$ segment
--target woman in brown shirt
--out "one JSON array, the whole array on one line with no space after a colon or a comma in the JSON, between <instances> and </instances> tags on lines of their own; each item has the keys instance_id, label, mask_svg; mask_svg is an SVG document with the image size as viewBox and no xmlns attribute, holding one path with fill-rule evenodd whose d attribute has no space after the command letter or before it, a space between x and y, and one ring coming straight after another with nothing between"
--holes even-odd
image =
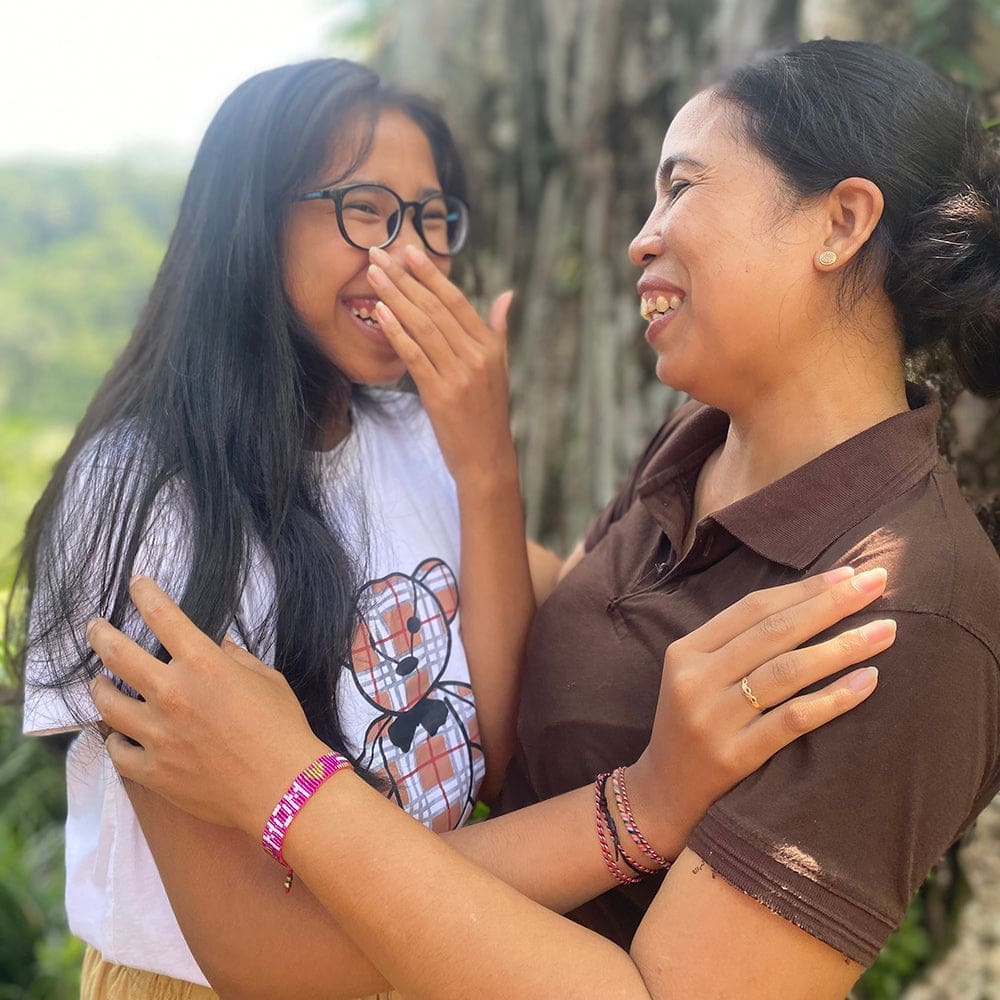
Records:
<instances>
[{"instance_id":1,"label":"woman in brown shirt","mask_svg":"<svg viewBox=\"0 0 1000 1000\"><path fill-rule=\"evenodd\" d=\"M284 852L316 897L389 981L413 996L842 997L894 925L928 867L1000 788L1000 564L934 449L935 402L904 382L903 355L944 339L974 391L1000 392L1000 166L981 129L949 86L912 60L872 45L826 41L805 44L742 69L682 107L665 136L652 214L630 248L659 378L699 400L669 420L562 572L563 579L537 615L526 663L517 759L501 801L506 809L569 793L488 824L483 856L508 886L392 812L364 783L339 774L291 826ZM557 910L573 904L574 892L533 892L531 883L574 882L592 861L580 791L598 773L640 757L637 778L678 734L654 727L663 643L675 639L658 703L661 715L710 675L697 667L711 616L743 594L844 563L889 569L889 589L870 609L847 620L861 628L888 613L900 625L897 643L878 656L879 692L858 709L795 742L717 801L682 845L654 841L675 862L669 872L581 911L583 926L563 919L510 886ZM206 817L257 833L291 773L325 748L293 720L296 705L273 675L214 650L143 582L134 598L186 671L166 679L142 653L100 624L91 639L109 666L148 696L145 706L126 700L101 681L94 694L107 719L146 748L113 737L108 748L121 771ZM686 775L664 773L658 795L638 802L640 825L662 831L662 816L685 815ZM631 862L649 861L624 819L627 808L601 784L608 808L596 820L605 837L616 824ZM214 751L206 732L232 743L234 732L259 741L251 763ZM521 858L495 865L515 831ZM736 684L732 696L764 708L751 686ZM779 614L768 630L787 637L792 626ZM778 657L775 676L794 668L795 660ZM668 669L684 653L685 671Z\"/></svg>"}]
</instances>

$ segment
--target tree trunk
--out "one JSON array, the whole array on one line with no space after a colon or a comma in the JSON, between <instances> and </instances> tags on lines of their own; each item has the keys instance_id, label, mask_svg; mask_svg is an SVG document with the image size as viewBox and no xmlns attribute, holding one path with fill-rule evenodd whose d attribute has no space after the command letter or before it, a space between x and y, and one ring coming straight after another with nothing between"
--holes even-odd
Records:
<instances>
[{"instance_id":1,"label":"tree trunk","mask_svg":"<svg viewBox=\"0 0 1000 1000\"><path fill-rule=\"evenodd\" d=\"M653 175L666 123L688 95L714 78L720 66L738 62L760 47L795 37L795 11L787 2L608 0L466 0L400 0L395 34L379 60L389 76L439 98L471 165L480 275L490 296L509 286L517 290L512 337L514 413L530 534L566 551L582 533L592 513L607 501L634 456L677 398L653 378L650 352L643 341L634 284L637 274L625 253L651 203Z\"/></svg>"}]
</instances>

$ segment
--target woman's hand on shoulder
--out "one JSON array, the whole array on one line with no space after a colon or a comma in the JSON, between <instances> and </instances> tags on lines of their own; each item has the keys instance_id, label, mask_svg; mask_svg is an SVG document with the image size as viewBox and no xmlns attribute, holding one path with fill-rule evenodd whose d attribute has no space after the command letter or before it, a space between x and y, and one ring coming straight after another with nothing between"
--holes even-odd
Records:
<instances>
[{"instance_id":1,"label":"woman's hand on shoulder","mask_svg":"<svg viewBox=\"0 0 1000 1000\"><path fill-rule=\"evenodd\" d=\"M507 343L507 313L514 293L507 291L495 300L485 323L459 288L452 283L421 249L409 245L404 252L405 267L383 250L372 249L369 279L380 299L376 313L380 326L412 376L450 472L461 486L466 479L508 474L516 465L509 420L509 389Z\"/></svg>"},{"instance_id":2,"label":"woman's hand on shoulder","mask_svg":"<svg viewBox=\"0 0 1000 1000\"><path fill-rule=\"evenodd\" d=\"M894 643L896 631L893 620L878 620L807 647L801 644L866 607L884 592L887 573L879 568L855 575L848 566L798 582L749 594L667 648L654 726L649 745L628 775L643 814L643 826L658 831L664 845L681 845L711 804L788 744L858 706L874 691L878 670L869 666L849 672L807 695L798 693L881 652Z\"/></svg>"},{"instance_id":3,"label":"woman's hand on shoulder","mask_svg":"<svg viewBox=\"0 0 1000 1000\"><path fill-rule=\"evenodd\" d=\"M94 620L88 627L88 640L106 668L142 695L141 701L122 693L107 676L99 675L90 685L95 705L112 732L105 741L110 758L121 775L161 795L185 811L211 823L239 828L258 838L271 811L297 774L328 749L312 732L299 703L284 677L226 639L221 647L198 629L152 579L135 577L129 587L136 608L173 659L164 664L105 620Z\"/></svg>"}]
</instances>

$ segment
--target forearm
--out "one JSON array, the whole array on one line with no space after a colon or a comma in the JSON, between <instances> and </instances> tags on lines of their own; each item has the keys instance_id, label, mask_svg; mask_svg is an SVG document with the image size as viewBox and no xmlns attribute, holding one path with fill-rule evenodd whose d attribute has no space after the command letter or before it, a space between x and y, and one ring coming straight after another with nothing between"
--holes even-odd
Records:
<instances>
[{"instance_id":1,"label":"forearm","mask_svg":"<svg viewBox=\"0 0 1000 1000\"><path fill-rule=\"evenodd\" d=\"M161 798L130 784L128 789L185 939L216 992L249 1000L258 997L318 998L355 997L386 988L384 978L297 876L290 895L282 893L283 871L261 850L259 842L238 831L207 824L175 808ZM596 834L593 790L582 788L499 818L457 830L443 837L451 849L535 902L558 912L568 911L616 885L602 858ZM418 824L393 806L401 831L421 831ZM369 891L363 878L352 875L348 880L362 896ZM404 844L381 857L406 857ZM680 833L669 847L671 856L682 848Z\"/></svg>"},{"instance_id":2,"label":"forearm","mask_svg":"<svg viewBox=\"0 0 1000 1000\"><path fill-rule=\"evenodd\" d=\"M487 777L480 795L488 801L496 794L513 751L519 693L520 665L527 633L535 608L529 568L516 460L511 446L509 457L478 474L461 477L457 483L461 522L461 556L460 585L462 636L476 699L480 734L487 765Z\"/></svg>"},{"instance_id":3,"label":"forearm","mask_svg":"<svg viewBox=\"0 0 1000 1000\"><path fill-rule=\"evenodd\" d=\"M291 827L285 842L285 855L319 900L401 993L410 998L527 997L648 997L640 974L628 955L606 940L540 906L454 850L441 839L406 818L353 775L339 775L325 784ZM406 858L406 865L384 865L378 844L393 844L393 856Z\"/></svg>"},{"instance_id":4,"label":"forearm","mask_svg":"<svg viewBox=\"0 0 1000 1000\"><path fill-rule=\"evenodd\" d=\"M284 872L256 843L238 830L210 825L179 810L152 793L129 783L129 793L184 938L213 989L222 997L243 1000L333 1000L353 998L388 988L386 981L297 878L289 895L282 890Z\"/></svg>"}]
</instances>

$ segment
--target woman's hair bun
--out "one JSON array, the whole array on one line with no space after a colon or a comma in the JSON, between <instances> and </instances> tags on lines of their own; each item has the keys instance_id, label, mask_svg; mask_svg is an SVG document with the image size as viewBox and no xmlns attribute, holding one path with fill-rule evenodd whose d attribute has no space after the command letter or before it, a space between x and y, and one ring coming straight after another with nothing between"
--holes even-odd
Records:
<instances>
[{"instance_id":1,"label":"woman's hair bun","mask_svg":"<svg viewBox=\"0 0 1000 1000\"><path fill-rule=\"evenodd\" d=\"M845 278L846 302L881 282L899 319L906 352L920 350L944 340L952 347L964 384L979 394L1000 396L1000 160L967 99L952 83L912 57L871 43L820 39L765 56L736 70L719 85L716 92L743 112L738 123L745 138L781 172L794 193L806 198L825 194L846 177L867 177L881 189L886 204L881 220Z\"/></svg>"},{"instance_id":2,"label":"woman's hair bun","mask_svg":"<svg viewBox=\"0 0 1000 1000\"><path fill-rule=\"evenodd\" d=\"M899 316L907 349L917 349L945 338L953 352L963 383L975 393L987 396L1000 395L1000 157L991 149L983 147L968 168L956 172L947 189L913 216L910 241L899 248L899 254L889 265L884 284Z\"/></svg>"}]
</instances>

